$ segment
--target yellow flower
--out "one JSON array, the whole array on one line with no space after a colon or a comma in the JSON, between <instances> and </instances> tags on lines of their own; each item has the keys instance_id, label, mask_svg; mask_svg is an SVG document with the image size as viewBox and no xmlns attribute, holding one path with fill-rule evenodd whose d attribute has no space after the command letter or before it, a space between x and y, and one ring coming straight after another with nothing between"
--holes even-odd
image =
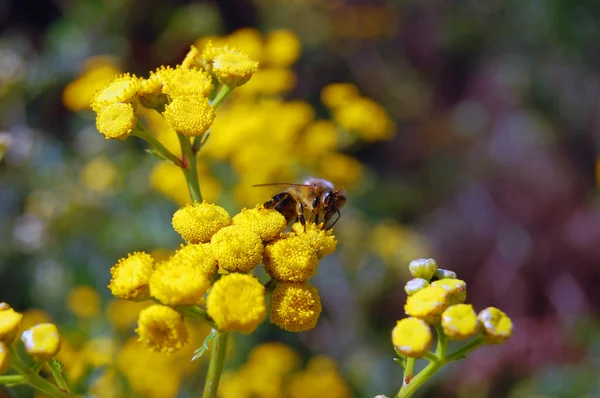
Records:
<instances>
[{"instance_id":1,"label":"yellow flower","mask_svg":"<svg viewBox=\"0 0 600 398\"><path fill-rule=\"evenodd\" d=\"M197 304L211 284L201 268L192 265L177 261L168 261L156 269L152 275L149 282L150 294L163 304L171 306L186 305L192 305Z\"/></svg>"},{"instance_id":2,"label":"yellow flower","mask_svg":"<svg viewBox=\"0 0 600 398\"><path fill-rule=\"evenodd\" d=\"M276 30L269 33L266 38L265 57L266 63L272 66L285 67L291 66L298 58L301 52L301 44L297 36L292 31L286 30Z\"/></svg>"},{"instance_id":3,"label":"yellow flower","mask_svg":"<svg viewBox=\"0 0 600 398\"><path fill-rule=\"evenodd\" d=\"M211 71L215 75L219 82L230 87L237 87L246 83L258 69L258 62L252 61L247 54L232 48L226 47L220 48L215 48L213 54Z\"/></svg>"},{"instance_id":4,"label":"yellow flower","mask_svg":"<svg viewBox=\"0 0 600 398\"><path fill-rule=\"evenodd\" d=\"M22 315L22 321L20 322L19 329L16 335L20 335L24 331L38 324L43 323L50 323L51 319L49 315L44 310L35 308L31 308L24 311Z\"/></svg>"},{"instance_id":5,"label":"yellow flower","mask_svg":"<svg viewBox=\"0 0 600 398\"><path fill-rule=\"evenodd\" d=\"M6 345L2 342L0 340L0 374L2 374L6 372L10 367L10 359L8 349Z\"/></svg>"},{"instance_id":6,"label":"yellow flower","mask_svg":"<svg viewBox=\"0 0 600 398\"><path fill-rule=\"evenodd\" d=\"M328 120L317 120L308 126L303 136L303 150L307 153L316 155L320 155L335 151L338 145L338 136L337 129L334 123Z\"/></svg>"},{"instance_id":7,"label":"yellow flower","mask_svg":"<svg viewBox=\"0 0 600 398\"><path fill-rule=\"evenodd\" d=\"M68 84L65 88L62 95L63 102L66 108L72 111L81 111L90 109L90 102L96 92L106 86L114 77L120 73L119 69L115 66L113 61L110 57L104 56L96 56L87 59L83 67L84 71L78 78Z\"/></svg>"},{"instance_id":8,"label":"yellow flower","mask_svg":"<svg viewBox=\"0 0 600 398\"><path fill-rule=\"evenodd\" d=\"M159 352L172 353L182 348L188 342L188 332L183 317L175 310L169 307L155 304L148 307L141 311L139 316L137 332L139 336L138 340L154 351Z\"/></svg>"},{"instance_id":9,"label":"yellow flower","mask_svg":"<svg viewBox=\"0 0 600 398\"><path fill-rule=\"evenodd\" d=\"M134 101L138 90L140 86L140 80L134 75L125 74L117 77L110 82L103 88L97 91L91 102L91 106L94 111L98 113L106 106L117 103L129 103Z\"/></svg>"},{"instance_id":10,"label":"yellow flower","mask_svg":"<svg viewBox=\"0 0 600 398\"><path fill-rule=\"evenodd\" d=\"M429 282L435 274L438 268L437 262L433 259L422 259L424 258L411 261L409 265L409 269L411 274L414 278L421 278Z\"/></svg>"},{"instance_id":11,"label":"yellow flower","mask_svg":"<svg viewBox=\"0 0 600 398\"><path fill-rule=\"evenodd\" d=\"M262 373L269 375L271 377L283 376L297 367L300 363L300 357L298 353L290 347L280 342L274 341L263 343L253 348L249 355L248 363L257 365Z\"/></svg>"},{"instance_id":12,"label":"yellow flower","mask_svg":"<svg viewBox=\"0 0 600 398\"><path fill-rule=\"evenodd\" d=\"M91 318L97 316L100 310L101 302L100 297L96 290L89 286L75 286L70 292L67 299L68 307L75 315L81 318Z\"/></svg>"},{"instance_id":13,"label":"yellow flower","mask_svg":"<svg viewBox=\"0 0 600 398\"><path fill-rule=\"evenodd\" d=\"M406 283L406 284L404 289L408 296L412 296L413 295L417 292L425 288L426 287L430 286L429 282L427 280L420 278L415 278Z\"/></svg>"},{"instance_id":14,"label":"yellow flower","mask_svg":"<svg viewBox=\"0 0 600 398\"><path fill-rule=\"evenodd\" d=\"M104 107L97 112L96 125L99 132L104 135L106 139L126 139L131 131L134 129L137 123L137 118L131 104L118 102Z\"/></svg>"},{"instance_id":15,"label":"yellow flower","mask_svg":"<svg viewBox=\"0 0 600 398\"><path fill-rule=\"evenodd\" d=\"M120 259L116 265L111 268L111 272L112 278L108 286L114 296L131 300L140 301L146 300L150 298L148 282L153 271L154 260L149 254L142 252L137 252L129 254L127 258Z\"/></svg>"},{"instance_id":16,"label":"yellow flower","mask_svg":"<svg viewBox=\"0 0 600 398\"><path fill-rule=\"evenodd\" d=\"M505 313L494 307L488 307L480 312L477 317L478 321L482 328L485 344L498 344L502 343L512 336L512 321Z\"/></svg>"},{"instance_id":17,"label":"yellow flower","mask_svg":"<svg viewBox=\"0 0 600 398\"><path fill-rule=\"evenodd\" d=\"M191 137L203 135L208 129L212 123L215 117L214 109L210 106L207 98L197 94L192 96L176 97L165 108L163 115L170 128L181 134Z\"/></svg>"},{"instance_id":18,"label":"yellow flower","mask_svg":"<svg viewBox=\"0 0 600 398\"><path fill-rule=\"evenodd\" d=\"M36 325L22 333L21 338L24 344L25 349L27 353L39 360L47 360L56 356L60 350L61 342L61 338L56 325L49 323L45 323Z\"/></svg>"},{"instance_id":19,"label":"yellow flower","mask_svg":"<svg viewBox=\"0 0 600 398\"><path fill-rule=\"evenodd\" d=\"M174 229L181 235L183 239L190 243L204 243L209 242L214 234L221 229L231 224L231 218L227 211L221 207L211 204L205 202L201 203L195 203L184 207L177 210L173 216L172 223Z\"/></svg>"},{"instance_id":20,"label":"yellow flower","mask_svg":"<svg viewBox=\"0 0 600 398\"><path fill-rule=\"evenodd\" d=\"M288 384L288 394L289 398L320 398L324 397L331 398L348 398L352 396L350 389L337 369L335 362L330 358L323 356L318 356L310 360L305 371L296 373L291 375Z\"/></svg>"},{"instance_id":21,"label":"yellow flower","mask_svg":"<svg viewBox=\"0 0 600 398\"><path fill-rule=\"evenodd\" d=\"M414 295L408 297L404 308L407 315L422 319L429 323L434 322L437 318L448 306L448 292L443 288L434 286L430 286L416 292Z\"/></svg>"},{"instance_id":22,"label":"yellow flower","mask_svg":"<svg viewBox=\"0 0 600 398\"><path fill-rule=\"evenodd\" d=\"M456 304L449 307L442 313L441 323L445 334L452 340L463 340L472 336L478 332L478 327L477 316L471 305L463 304Z\"/></svg>"},{"instance_id":23,"label":"yellow flower","mask_svg":"<svg viewBox=\"0 0 600 398\"><path fill-rule=\"evenodd\" d=\"M317 288L305 282L301 283L287 282L278 282L271 295L271 303L270 316L271 322L277 325L286 331L295 332L301 332L309 330L315 327L322 309L320 297Z\"/></svg>"},{"instance_id":24,"label":"yellow flower","mask_svg":"<svg viewBox=\"0 0 600 398\"><path fill-rule=\"evenodd\" d=\"M430 348L432 341L432 333L429 325L421 319L410 317L398 321L392 332L392 343L400 353L408 357L419 358L423 356Z\"/></svg>"},{"instance_id":25,"label":"yellow flower","mask_svg":"<svg viewBox=\"0 0 600 398\"><path fill-rule=\"evenodd\" d=\"M256 233L258 234L263 242L267 242L276 239L286 229L287 222L282 214L273 209L266 209L262 206L258 206L253 209L243 209L240 213L233 217L233 224Z\"/></svg>"},{"instance_id":26,"label":"yellow flower","mask_svg":"<svg viewBox=\"0 0 600 398\"><path fill-rule=\"evenodd\" d=\"M349 83L332 83L323 88L321 92L321 102L326 106L333 109L337 108L345 104L350 101L355 99L359 97L359 92L358 88L354 85Z\"/></svg>"},{"instance_id":27,"label":"yellow flower","mask_svg":"<svg viewBox=\"0 0 600 398\"><path fill-rule=\"evenodd\" d=\"M87 370L88 365L87 360L82 354L82 350L78 350L67 340L61 342L61 348L56 357L64 366L65 373L70 383L75 383L81 379Z\"/></svg>"},{"instance_id":28,"label":"yellow flower","mask_svg":"<svg viewBox=\"0 0 600 398\"><path fill-rule=\"evenodd\" d=\"M297 222L292 227L292 231L302 240L306 242L315 252L318 258L321 259L325 256L331 254L336 250L337 242L332 229L327 230L323 230L322 224L307 223L304 227L301 223Z\"/></svg>"},{"instance_id":29,"label":"yellow flower","mask_svg":"<svg viewBox=\"0 0 600 398\"><path fill-rule=\"evenodd\" d=\"M335 109L333 116L335 120L343 129L357 133L363 140L371 142L376 141L387 140L393 137L394 127L394 123L389 118L384 108L369 98L360 97L352 99Z\"/></svg>"},{"instance_id":30,"label":"yellow flower","mask_svg":"<svg viewBox=\"0 0 600 398\"><path fill-rule=\"evenodd\" d=\"M160 111L164 110L164 106L167 104L169 99L163 91L163 80L159 74L151 73L149 79L141 79L139 88L137 92L137 95L139 102L143 107Z\"/></svg>"},{"instance_id":31,"label":"yellow flower","mask_svg":"<svg viewBox=\"0 0 600 398\"><path fill-rule=\"evenodd\" d=\"M171 259L171 262L181 264L187 267L193 267L198 269L206 279L210 280L216 275L218 270L217 263L210 244L187 244L189 245L182 246Z\"/></svg>"},{"instance_id":32,"label":"yellow flower","mask_svg":"<svg viewBox=\"0 0 600 398\"><path fill-rule=\"evenodd\" d=\"M307 280L316 274L319 260L315 249L311 246L307 240L295 235L292 235L286 238L278 240L266 246L265 250L264 267L267 273L273 278L277 280L283 281L302 282Z\"/></svg>"},{"instance_id":33,"label":"yellow flower","mask_svg":"<svg viewBox=\"0 0 600 398\"><path fill-rule=\"evenodd\" d=\"M362 163L354 157L341 153L331 152L326 154L320 159L319 166L320 175L327 179L337 186L356 186L361 182L364 172Z\"/></svg>"},{"instance_id":34,"label":"yellow flower","mask_svg":"<svg viewBox=\"0 0 600 398\"><path fill-rule=\"evenodd\" d=\"M219 398L251 398L253 397L250 384L252 381L244 371L224 371L220 380L218 394Z\"/></svg>"},{"instance_id":35,"label":"yellow flower","mask_svg":"<svg viewBox=\"0 0 600 398\"><path fill-rule=\"evenodd\" d=\"M216 282L210 291L207 298L207 310L208 314L215 322L218 328L223 331L237 331L248 334L254 331L264 320L266 316L266 300L264 287L255 277L245 274L232 273L224 276Z\"/></svg>"},{"instance_id":36,"label":"yellow flower","mask_svg":"<svg viewBox=\"0 0 600 398\"><path fill-rule=\"evenodd\" d=\"M98 193L108 192L112 189L119 174L119 172L115 166L114 163L104 156L100 156L92 159L85 164L81 171L80 178L83 185L88 189Z\"/></svg>"},{"instance_id":37,"label":"yellow flower","mask_svg":"<svg viewBox=\"0 0 600 398\"><path fill-rule=\"evenodd\" d=\"M261 59L264 47L262 34L257 29L251 28L242 28L235 31L223 39L223 45L228 45L237 49L248 55L251 59L259 61Z\"/></svg>"},{"instance_id":38,"label":"yellow flower","mask_svg":"<svg viewBox=\"0 0 600 398\"><path fill-rule=\"evenodd\" d=\"M94 368L111 365L113 361L113 357L117 350L116 341L108 337L97 337L99 338L94 338L86 342L85 346L81 353L92 366Z\"/></svg>"},{"instance_id":39,"label":"yellow flower","mask_svg":"<svg viewBox=\"0 0 600 398\"><path fill-rule=\"evenodd\" d=\"M11 343L15 336L19 328L23 315L15 311L6 303L2 302L0 305L0 341Z\"/></svg>"},{"instance_id":40,"label":"yellow flower","mask_svg":"<svg viewBox=\"0 0 600 398\"><path fill-rule=\"evenodd\" d=\"M231 225L220 230L212 237L211 243L215 257L220 268L230 272L248 272L261 262L264 247L258 234L251 230L238 225Z\"/></svg>"},{"instance_id":41,"label":"yellow flower","mask_svg":"<svg viewBox=\"0 0 600 398\"><path fill-rule=\"evenodd\" d=\"M467 292L467 287L465 282L459 279L441 279L443 280L438 280L431 283L432 286L437 286L442 288L448 292L448 300L449 304L457 304L462 303L466 300Z\"/></svg>"},{"instance_id":42,"label":"yellow flower","mask_svg":"<svg viewBox=\"0 0 600 398\"><path fill-rule=\"evenodd\" d=\"M124 381L117 373L114 369L107 369L98 377L94 379L92 383L91 383L87 392L91 396L98 398L117 398L121 396L121 392L124 387Z\"/></svg>"},{"instance_id":43,"label":"yellow flower","mask_svg":"<svg viewBox=\"0 0 600 398\"><path fill-rule=\"evenodd\" d=\"M164 85L162 91L167 94L172 99L179 97L196 96L201 96L208 97L213 90L212 78L204 71L193 68L178 67L165 76Z\"/></svg>"},{"instance_id":44,"label":"yellow flower","mask_svg":"<svg viewBox=\"0 0 600 398\"><path fill-rule=\"evenodd\" d=\"M294 72L286 68L266 68L264 69L259 69L254 75L250 81L240 88L235 91L240 93L240 94L253 95L260 93L267 95L277 95L291 90L296 84L296 76Z\"/></svg>"},{"instance_id":45,"label":"yellow flower","mask_svg":"<svg viewBox=\"0 0 600 398\"><path fill-rule=\"evenodd\" d=\"M150 305L149 302L137 302L121 299L113 299L108 305L106 311L107 318L115 328L121 330L129 328L135 324L139 316L140 311Z\"/></svg>"},{"instance_id":46,"label":"yellow flower","mask_svg":"<svg viewBox=\"0 0 600 398\"><path fill-rule=\"evenodd\" d=\"M186 55L184 59L181 64L181 67L186 69L197 68L202 68L202 54L195 45L190 46L190 51Z\"/></svg>"}]
</instances>

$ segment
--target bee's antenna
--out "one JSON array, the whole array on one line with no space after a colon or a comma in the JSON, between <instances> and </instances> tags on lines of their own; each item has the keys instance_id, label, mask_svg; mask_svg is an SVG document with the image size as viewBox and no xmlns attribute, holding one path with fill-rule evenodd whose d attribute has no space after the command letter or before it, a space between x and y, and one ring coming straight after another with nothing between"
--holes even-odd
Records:
<instances>
[{"instance_id":1,"label":"bee's antenna","mask_svg":"<svg viewBox=\"0 0 600 398\"><path fill-rule=\"evenodd\" d=\"M325 229L329 230L330 229L337 223L341 216L341 214L339 210L336 211L338 217L336 219L330 226Z\"/></svg>"}]
</instances>

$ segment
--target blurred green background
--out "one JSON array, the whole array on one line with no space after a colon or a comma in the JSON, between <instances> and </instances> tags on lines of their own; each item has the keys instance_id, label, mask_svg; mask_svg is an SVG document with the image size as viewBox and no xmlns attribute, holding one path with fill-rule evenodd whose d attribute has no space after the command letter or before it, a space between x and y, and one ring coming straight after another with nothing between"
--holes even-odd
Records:
<instances>
[{"instance_id":1,"label":"blurred green background","mask_svg":"<svg viewBox=\"0 0 600 398\"><path fill-rule=\"evenodd\" d=\"M333 357L357 398L394 393L401 386L401 369L392 361L393 351L389 336L396 320L402 318L408 260L421 256L433 256L443 268L452 269L468 283L469 300L478 310L493 304L513 318L515 335L505 345L481 349L436 377L420 396L451 397L600 397L600 326L598 319L600 304L600 214L595 163L600 145L600 56L596 46L600 39L600 3L593 1L454 1L234 0L213 2L116 0L42 1L4 0L0 6L0 141L10 142L0 166L0 301L9 302L15 309L44 308L56 322L77 330L77 321L64 302L71 287L78 285L92 285L108 303L109 268L129 251L177 248L181 241L169 224L177 205L151 188L148 176L157 160L143 152L144 144L132 139L122 142L106 141L96 130L92 111L71 112L63 103L63 89L80 75L90 56L107 55L119 69L145 76L159 65L178 64L193 42L205 35L225 35L248 26L264 33L277 29L290 29L301 39L302 55L295 64L296 86L283 97L310 103L319 117L328 117L320 99L321 89L332 82L350 82L385 108L396 127L391 141L355 144L344 150L364 165L360 183L349 188L349 203L335 229L341 241L336 254L324 260L314 283L321 289L324 311L316 330L299 335L287 333L266 324L255 335L236 338L236 354L227 364L233 368L244 362L251 347L261 341L279 340L291 345L307 358L321 353ZM241 206L227 188L236 184L225 164L213 164L212 171L225 186L217 201L236 213ZM112 166L90 168L98 159ZM98 325L90 334L107 332Z\"/></svg>"}]
</instances>

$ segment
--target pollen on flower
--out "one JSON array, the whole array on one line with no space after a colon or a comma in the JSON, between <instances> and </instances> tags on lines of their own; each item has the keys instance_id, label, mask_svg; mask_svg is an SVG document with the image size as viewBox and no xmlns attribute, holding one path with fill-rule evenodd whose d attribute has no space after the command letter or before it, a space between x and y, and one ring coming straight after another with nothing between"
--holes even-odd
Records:
<instances>
[{"instance_id":1,"label":"pollen on flower","mask_svg":"<svg viewBox=\"0 0 600 398\"><path fill-rule=\"evenodd\" d=\"M322 309L320 297L317 288L305 282L300 283L290 282L278 282L272 293L271 298L270 321L288 332L301 332L309 330L315 327Z\"/></svg>"},{"instance_id":2,"label":"pollen on flower","mask_svg":"<svg viewBox=\"0 0 600 398\"><path fill-rule=\"evenodd\" d=\"M10 361L9 352L7 347L4 343L0 341L0 374L2 374L6 372L10 367Z\"/></svg>"},{"instance_id":3,"label":"pollen on flower","mask_svg":"<svg viewBox=\"0 0 600 398\"><path fill-rule=\"evenodd\" d=\"M315 251L318 258L321 259L325 256L331 254L336 250L337 242L332 229L326 230L322 229L322 224L308 223L304 226L298 222L292 226L292 231Z\"/></svg>"},{"instance_id":4,"label":"pollen on flower","mask_svg":"<svg viewBox=\"0 0 600 398\"><path fill-rule=\"evenodd\" d=\"M220 230L212 237L211 242L214 255L220 268L230 272L250 272L262 259L264 247L259 235L251 230L238 225L231 225Z\"/></svg>"},{"instance_id":5,"label":"pollen on flower","mask_svg":"<svg viewBox=\"0 0 600 398\"><path fill-rule=\"evenodd\" d=\"M264 286L252 275L234 273L225 275L214 284L207 297L207 311L209 315L215 322L219 329L225 331L237 331L248 334L254 331L258 325L262 323L266 317L266 298Z\"/></svg>"},{"instance_id":6,"label":"pollen on flower","mask_svg":"<svg viewBox=\"0 0 600 398\"><path fill-rule=\"evenodd\" d=\"M77 316L81 318L92 318L100 313L101 299L97 291L89 286L75 286L70 292L67 298L67 303L70 310Z\"/></svg>"},{"instance_id":7,"label":"pollen on flower","mask_svg":"<svg viewBox=\"0 0 600 398\"><path fill-rule=\"evenodd\" d=\"M216 51L212 61L212 73L215 75L219 82L230 87L237 87L246 83L258 69L258 62L252 61L246 53L227 47L223 47Z\"/></svg>"},{"instance_id":8,"label":"pollen on flower","mask_svg":"<svg viewBox=\"0 0 600 398\"><path fill-rule=\"evenodd\" d=\"M480 312L477 317L478 320L482 328L484 339L485 344L498 344L502 343L512 336L512 321L504 312L494 307L488 307Z\"/></svg>"},{"instance_id":9,"label":"pollen on flower","mask_svg":"<svg viewBox=\"0 0 600 398\"><path fill-rule=\"evenodd\" d=\"M448 300L449 304L457 304L462 303L466 300L467 292L467 288L466 284L463 280L457 279L441 279L443 280L438 280L431 283L432 286L437 286L442 288L448 292Z\"/></svg>"},{"instance_id":10,"label":"pollen on flower","mask_svg":"<svg viewBox=\"0 0 600 398\"><path fill-rule=\"evenodd\" d=\"M207 98L198 94L192 96L176 97L165 108L163 115L170 128L181 134L188 136L199 136L204 134L208 129L212 123L215 117L214 110L210 105Z\"/></svg>"},{"instance_id":11,"label":"pollen on flower","mask_svg":"<svg viewBox=\"0 0 600 398\"><path fill-rule=\"evenodd\" d=\"M143 252L137 252L129 254L127 258L120 259L116 265L111 268L111 272L112 278L108 286L114 296L131 300L142 301L150 298L149 289L149 280L153 271L154 261L152 257L148 254Z\"/></svg>"},{"instance_id":12,"label":"pollen on flower","mask_svg":"<svg viewBox=\"0 0 600 398\"><path fill-rule=\"evenodd\" d=\"M302 282L307 280L316 274L319 260L316 252L306 240L298 236L290 235L288 238L278 240L266 246L264 256L264 267L267 273L274 279L281 281Z\"/></svg>"},{"instance_id":13,"label":"pollen on flower","mask_svg":"<svg viewBox=\"0 0 600 398\"><path fill-rule=\"evenodd\" d=\"M209 280L216 276L218 269L217 262L210 244L204 243L206 244L194 244L182 245L180 249L175 253L171 260L172 263L177 263L187 267L193 267L199 269L202 274Z\"/></svg>"},{"instance_id":14,"label":"pollen on flower","mask_svg":"<svg viewBox=\"0 0 600 398\"><path fill-rule=\"evenodd\" d=\"M176 261L168 261L155 270L150 279L149 286L151 296L155 298L163 304L171 306L186 305L193 305L198 303L211 284L208 279L200 268Z\"/></svg>"},{"instance_id":15,"label":"pollen on flower","mask_svg":"<svg viewBox=\"0 0 600 398\"><path fill-rule=\"evenodd\" d=\"M122 102L123 103L129 103L134 100L140 85L139 79L135 75L125 74L119 76L112 80L103 88L97 91L90 104L93 110L98 113L103 108L111 104Z\"/></svg>"},{"instance_id":16,"label":"pollen on flower","mask_svg":"<svg viewBox=\"0 0 600 398\"><path fill-rule=\"evenodd\" d=\"M430 348L432 341L432 334L430 326L422 320L414 317L409 317L398 321L392 332L392 343L400 353L408 357L418 358L423 356Z\"/></svg>"},{"instance_id":17,"label":"pollen on flower","mask_svg":"<svg viewBox=\"0 0 600 398\"><path fill-rule=\"evenodd\" d=\"M137 119L132 104L119 102L105 106L97 112L96 125L99 132L107 139L126 139L129 134L135 127L137 123Z\"/></svg>"},{"instance_id":18,"label":"pollen on flower","mask_svg":"<svg viewBox=\"0 0 600 398\"><path fill-rule=\"evenodd\" d=\"M6 303L2 302L0 305L0 341L6 342L10 344L14 338L18 330L22 320L23 315L15 311Z\"/></svg>"},{"instance_id":19,"label":"pollen on flower","mask_svg":"<svg viewBox=\"0 0 600 398\"><path fill-rule=\"evenodd\" d=\"M262 206L257 206L256 208L250 209L244 209L238 214L233 217L233 224L252 231L258 234L263 242L268 242L274 240L285 230L287 223L284 216L279 212L273 209L266 209Z\"/></svg>"},{"instance_id":20,"label":"pollen on flower","mask_svg":"<svg viewBox=\"0 0 600 398\"><path fill-rule=\"evenodd\" d=\"M61 343L61 339L57 326L51 323L45 323L36 325L22 333L21 338L24 344L25 349L27 353L39 360L47 360L56 356L60 349Z\"/></svg>"},{"instance_id":21,"label":"pollen on flower","mask_svg":"<svg viewBox=\"0 0 600 398\"><path fill-rule=\"evenodd\" d=\"M152 305L141 311L139 316L138 325L136 332L139 336L138 341L142 342L149 348L157 352L172 353L182 348L188 342L188 331L183 318L177 311L169 307L160 305Z\"/></svg>"},{"instance_id":22,"label":"pollen on flower","mask_svg":"<svg viewBox=\"0 0 600 398\"><path fill-rule=\"evenodd\" d=\"M186 96L196 96L199 94L206 97L212 92L213 86L211 77L204 71L193 68L178 67L167 74L164 80L163 92L169 95L172 99L177 97Z\"/></svg>"},{"instance_id":23,"label":"pollen on flower","mask_svg":"<svg viewBox=\"0 0 600 398\"><path fill-rule=\"evenodd\" d=\"M230 225L232 221L228 212L220 206L204 202L200 203L195 203L184 207L177 210L173 216L172 223L174 229L181 235L183 239L190 243L204 243L209 242L214 234L222 228Z\"/></svg>"},{"instance_id":24,"label":"pollen on flower","mask_svg":"<svg viewBox=\"0 0 600 398\"><path fill-rule=\"evenodd\" d=\"M448 293L444 288L433 286L429 286L408 297L404 308L407 315L425 320L425 321L430 323L436 320L439 316L448 306Z\"/></svg>"}]
</instances>

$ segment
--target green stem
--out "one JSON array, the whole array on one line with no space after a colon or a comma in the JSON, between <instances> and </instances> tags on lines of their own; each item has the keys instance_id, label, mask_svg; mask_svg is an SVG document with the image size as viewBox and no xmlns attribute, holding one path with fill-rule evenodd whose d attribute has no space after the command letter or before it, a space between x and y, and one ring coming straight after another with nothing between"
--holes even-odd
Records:
<instances>
[{"instance_id":1,"label":"green stem","mask_svg":"<svg viewBox=\"0 0 600 398\"><path fill-rule=\"evenodd\" d=\"M217 331L216 337L212 340L212 346L210 362L207 377L204 388L203 398L215 398L217 394L219 382L224 362L227 346L228 333Z\"/></svg>"},{"instance_id":2,"label":"green stem","mask_svg":"<svg viewBox=\"0 0 600 398\"><path fill-rule=\"evenodd\" d=\"M183 167L183 162L172 153L159 141L152 135L147 131L138 122L137 129L133 131L130 135L141 138L147 142L161 155L179 167Z\"/></svg>"},{"instance_id":3,"label":"green stem","mask_svg":"<svg viewBox=\"0 0 600 398\"><path fill-rule=\"evenodd\" d=\"M408 357L406 361L406 366L404 370L403 385L404 386L409 384L413 378L414 370L416 359L414 358Z\"/></svg>"},{"instance_id":4,"label":"green stem","mask_svg":"<svg viewBox=\"0 0 600 398\"><path fill-rule=\"evenodd\" d=\"M10 353L11 363L15 370L17 370L23 376L25 383L26 383L45 394L55 398L69 398L71 394L65 392L55 385L44 379L38 374L32 371L22 360L14 348L10 347Z\"/></svg>"},{"instance_id":5,"label":"green stem","mask_svg":"<svg viewBox=\"0 0 600 398\"><path fill-rule=\"evenodd\" d=\"M62 370L58 362L54 361L55 360L50 360L48 363L49 367L54 378L59 387L64 390L68 392L69 392L69 389L67 384L64 378Z\"/></svg>"},{"instance_id":6,"label":"green stem","mask_svg":"<svg viewBox=\"0 0 600 398\"><path fill-rule=\"evenodd\" d=\"M226 85L222 85L221 88L216 96L212 102L211 100L211 106L216 109L225 99L233 90L234 89Z\"/></svg>"},{"instance_id":7,"label":"green stem","mask_svg":"<svg viewBox=\"0 0 600 398\"><path fill-rule=\"evenodd\" d=\"M445 362L441 360L437 361L431 362L420 372L411 380L409 384L404 384L396 396L396 398L407 398L412 396L416 391L420 387L428 380L443 366Z\"/></svg>"},{"instance_id":8,"label":"green stem","mask_svg":"<svg viewBox=\"0 0 600 398\"><path fill-rule=\"evenodd\" d=\"M182 170L185 176L193 203L194 202L202 202L202 198L199 183L197 168L196 156L193 152L191 143L188 137L178 134L179 139L184 160Z\"/></svg>"},{"instance_id":9,"label":"green stem","mask_svg":"<svg viewBox=\"0 0 600 398\"><path fill-rule=\"evenodd\" d=\"M176 308L181 314L190 318L195 319L202 320L208 323L211 327L215 328L214 321L210 318L205 310L197 306L181 306Z\"/></svg>"},{"instance_id":10,"label":"green stem","mask_svg":"<svg viewBox=\"0 0 600 398\"><path fill-rule=\"evenodd\" d=\"M460 359L476 348L480 346L483 342L483 337L484 336L480 335L453 353L446 357L446 362L454 361Z\"/></svg>"},{"instance_id":11,"label":"green stem","mask_svg":"<svg viewBox=\"0 0 600 398\"><path fill-rule=\"evenodd\" d=\"M2 375L4 376L0 376L0 385L13 385L24 384L25 380L24 376L20 375Z\"/></svg>"}]
</instances>

